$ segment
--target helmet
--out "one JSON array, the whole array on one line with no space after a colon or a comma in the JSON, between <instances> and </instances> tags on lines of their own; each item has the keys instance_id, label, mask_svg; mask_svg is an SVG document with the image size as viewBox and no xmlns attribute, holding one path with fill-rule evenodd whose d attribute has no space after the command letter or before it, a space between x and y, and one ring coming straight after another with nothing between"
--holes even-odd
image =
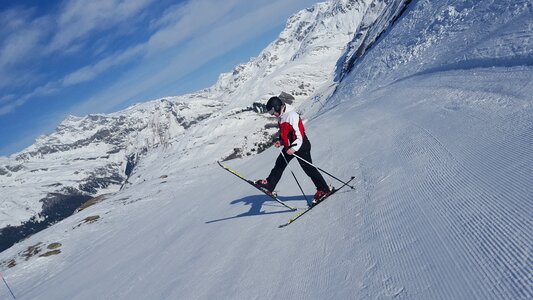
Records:
<instances>
[{"instance_id":1,"label":"helmet","mask_svg":"<svg viewBox=\"0 0 533 300\"><path fill-rule=\"evenodd\" d=\"M275 112L281 113L282 106L284 105L280 98L276 97L271 97L268 101L266 105L266 110L272 114Z\"/></svg>"}]
</instances>

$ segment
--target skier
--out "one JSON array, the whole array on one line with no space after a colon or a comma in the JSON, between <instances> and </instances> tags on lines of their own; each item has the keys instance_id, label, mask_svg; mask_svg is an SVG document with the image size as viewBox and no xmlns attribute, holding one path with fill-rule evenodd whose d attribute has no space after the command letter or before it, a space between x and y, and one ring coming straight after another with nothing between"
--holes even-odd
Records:
<instances>
[{"instance_id":1,"label":"skier","mask_svg":"<svg viewBox=\"0 0 533 300\"><path fill-rule=\"evenodd\" d=\"M278 148L282 146L284 147L277 159L274 167L267 178L258 180L254 183L259 186L271 192L274 190L281 177L283 172L290 161L294 158L293 154L296 154L303 159L312 163L311 154L311 145L309 140L305 133L305 129L301 118L291 105L283 103L279 97L271 97L268 101L266 107L267 111L272 115L278 117L278 125L280 130L278 139L274 142L274 146ZM299 159L300 165L306 174L311 178L317 190L313 198L312 205L315 205L332 192L322 176L315 167Z\"/></svg>"}]
</instances>

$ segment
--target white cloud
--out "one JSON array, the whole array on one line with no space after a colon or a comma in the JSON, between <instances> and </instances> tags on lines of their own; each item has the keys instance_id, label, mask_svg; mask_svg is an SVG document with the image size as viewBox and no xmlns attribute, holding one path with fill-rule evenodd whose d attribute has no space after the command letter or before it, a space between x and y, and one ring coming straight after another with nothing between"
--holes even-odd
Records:
<instances>
[{"instance_id":1,"label":"white cloud","mask_svg":"<svg viewBox=\"0 0 533 300\"><path fill-rule=\"evenodd\" d=\"M8 95L7 95L0 97L0 105L6 103L7 103L16 99L16 96L12 94Z\"/></svg>"},{"instance_id":2,"label":"white cloud","mask_svg":"<svg viewBox=\"0 0 533 300\"><path fill-rule=\"evenodd\" d=\"M21 96L9 95L5 97L1 98L0 105L0 116L13 112L17 108L24 104L28 101L34 97L41 96L50 95L55 93L59 90L57 82L52 82L38 87L31 92Z\"/></svg>"},{"instance_id":3,"label":"white cloud","mask_svg":"<svg viewBox=\"0 0 533 300\"><path fill-rule=\"evenodd\" d=\"M279 14L280 10L293 12L309 1L293 1L289 3L283 0L269 1L268 5L249 7L250 11L242 12L237 18L216 26L208 26L209 30L205 30L201 35L195 35L191 34L186 44L180 52L175 54L170 60L165 62L164 67L146 72L146 64L142 65L136 69L129 72L129 74L98 95L92 97L76 108L74 114L81 115L96 111L108 111L121 104L130 101L138 95L159 85L175 81L205 64L214 58L225 55L231 50L242 45L259 34L267 31L284 23L288 15ZM178 19L174 25L166 21L169 25L153 36L159 36L175 34L179 36L184 35L180 31L180 27L175 24L184 24L182 19ZM211 19L215 22L224 19L227 15L219 14L217 18ZM150 49L162 49L165 47L155 47L153 42ZM195 30L203 30L201 26L196 26ZM197 6L198 12L202 11L201 6ZM212 1L203 1L204 4ZM235 13L235 11L227 10L229 12ZM197 18L203 17L196 14ZM173 43L179 40L175 38ZM167 47L172 44L168 42Z\"/></svg>"},{"instance_id":4,"label":"white cloud","mask_svg":"<svg viewBox=\"0 0 533 300\"><path fill-rule=\"evenodd\" d=\"M167 10L159 24L164 24L165 26L159 29L156 33L152 35L148 42L149 46L149 52L152 54L172 47L189 38L202 34L214 26L230 12L238 7L244 0L223 1L203 0L189 1L186 5L181 5Z\"/></svg>"},{"instance_id":5,"label":"white cloud","mask_svg":"<svg viewBox=\"0 0 533 300\"><path fill-rule=\"evenodd\" d=\"M125 53L113 55L97 63L66 75L63 80L51 79L51 75L56 71L52 66L47 65L46 59L52 55L59 57L68 56L85 49L79 41L89 42L91 34L99 31L106 30L132 19L139 15L153 0L95 0L91 1L77 0L70 0L63 3L59 11L46 15L37 15L37 9L12 8L0 13L0 92L18 93L18 97L0 103L0 115L11 112L28 101L33 97L45 95L57 90L62 84L69 85L90 80L97 76L102 72L131 58L138 49L134 47Z\"/></svg>"},{"instance_id":6,"label":"white cloud","mask_svg":"<svg viewBox=\"0 0 533 300\"><path fill-rule=\"evenodd\" d=\"M147 42L133 46L122 53L116 53L106 57L91 65L88 65L65 76L62 81L64 86L69 86L91 80L113 67L141 57L145 54L155 55L170 48L174 47L185 40L197 35L210 28L217 22L238 5L238 1L226 1L222 4L216 1L208 0L190 1L189 3L175 6L165 11L163 18L159 20L157 24L161 28L153 34Z\"/></svg>"},{"instance_id":7,"label":"white cloud","mask_svg":"<svg viewBox=\"0 0 533 300\"><path fill-rule=\"evenodd\" d=\"M102 73L106 71L115 66L123 64L135 58L139 57L144 54L145 50L145 45L141 44L128 49L125 51L120 53L116 53L101 60L94 65L86 66L76 71L69 74L63 78L62 83L63 86L68 86L81 83L87 81L94 79Z\"/></svg>"},{"instance_id":8,"label":"white cloud","mask_svg":"<svg viewBox=\"0 0 533 300\"><path fill-rule=\"evenodd\" d=\"M5 41L0 51L0 66L6 66L13 65L21 61L23 58L28 56L31 52L38 44L39 40L42 35L42 31L37 28L27 28L27 29L19 31L15 34L10 35Z\"/></svg>"},{"instance_id":9,"label":"white cloud","mask_svg":"<svg viewBox=\"0 0 533 300\"><path fill-rule=\"evenodd\" d=\"M26 84L31 81L25 73L26 67L40 58L40 52L36 51L49 33L50 18L42 17L32 19L33 15L31 10L12 9L0 13L0 88L11 87L17 87Z\"/></svg>"},{"instance_id":10,"label":"white cloud","mask_svg":"<svg viewBox=\"0 0 533 300\"><path fill-rule=\"evenodd\" d=\"M21 105L26 102L27 99L18 98L20 99L16 99L13 101L9 102L6 104L1 106L0 109L0 116L11 112Z\"/></svg>"},{"instance_id":11,"label":"white cloud","mask_svg":"<svg viewBox=\"0 0 533 300\"><path fill-rule=\"evenodd\" d=\"M135 62L124 78L119 79L109 88L86 101L77 112L82 114L108 110L149 90L169 82L173 82L195 70L214 58L224 55L259 34L284 23L289 13L315 2L311 0L288 1L284 0L231 0L227 1L209 0L193 0L171 7L160 16L155 17L150 26L155 32L146 41L130 46L126 50L116 49L114 53L54 80L43 82L31 91L16 97L2 98L0 105L0 115L8 113L35 97L47 95L57 92L62 88L90 81L117 66ZM64 56L66 51L82 46L77 41L85 38L92 33L110 28L126 21L138 18L153 0L134 1L130 0L97 0L93 1L69 0L62 6L59 13L54 18L58 21L50 22L51 17L40 17L31 22L29 18L34 15L29 10L0 14L0 24L8 24L21 38L11 37L14 42L0 48L0 62L4 59L6 65L19 63L30 53L34 53L33 59L39 56L43 47ZM13 80L9 70L0 64L0 80L9 84ZM31 76L35 78L40 74L21 74L20 78ZM26 18L27 22L18 22L17 18ZM99 45L100 50L108 45ZM4 31L0 30L0 38ZM56 28L50 29L53 24Z\"/></svg>"},{"instance_id":12,"label":"white cloud","mask_svg":"<svg viewBox=\"0 0 533 300\"><path fill-rule=\"evenodd\" d=\"M123 22L130 20L136 16L154 0L93 0L89 1L83 0L69 0L62 8L57 18L57 31L51 41L47 48L48 52L62 51L61 49L69 48L72 44L93 32L109 29Z\"/></svg>"},{"instance_id":13,"label":"white cloud","mask_svg":"<svg viewBox=\"0 0 533 300\"><path fill-rule=\"evenodd\" d=\"M210 0L191 0L169 8L160 16L155 17L153 7L148 6L155 0L129 1L124 0L96 1L66 0L60 8L45 16L36 16L36 10L22 9L0 12L0 60L6 62L0 67L0 116L16 111L18 107L33 99L52 94L60 97L63 88L90 81L115 67L132 65L125 76L114 81L104 90L87 95L87 99L77 99L69 102L71 106L42 115L46 119L41 126L23 134L27 137L36 136L53 129L62 118L69 114L85 115L89 113L109 111L133 100L147 100L157 96L144 96L162 86L167 86L208 63L212 59L225 55L234 48L242 46L260 34L282 25L290 14L301 8L314 4L315 0L230 0L226 1ZM33 66L53 55L57 58L71 58L89 50L93 51L91 57L87 57L88 62L84 67L50 79L50 72L35 70ZM137 44L126 43L120 49L114 42L118 31L130 30L135 34L140 27L144 26L154 34ZM19 149L29 144L33 138L29 138L24 141L17 140L3 149ZM15 87L25 85L26 93L19 90L1 90L6 86ZM111 33L95 41L94 36L104 31ZM94 56L101 59L92 62ZM14 43L6 43L10 38Z\"/></svg>"}]
</instances>

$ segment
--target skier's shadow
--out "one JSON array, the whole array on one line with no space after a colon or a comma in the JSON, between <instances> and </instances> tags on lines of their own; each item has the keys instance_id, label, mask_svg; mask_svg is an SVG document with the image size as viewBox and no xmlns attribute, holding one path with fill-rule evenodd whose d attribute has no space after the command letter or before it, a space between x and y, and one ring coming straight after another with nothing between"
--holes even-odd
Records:
<instances>
[{"instance_id":1,"label":"skier's shadow","mask_svg":"<svg viewBox=\"0 0 533 300\"><path fill-rule=\"evenodd\" d=\"M242 202L246 205L250 205L249 211L240 214L235 216L219 219L204 222L208 224L228 220L244 217L275 214L290 212L293 210L286 209L281 211L268 212L262 211L263 206L269 206L286 208L279 203L268 196L264 195L255 195L253 196L249 196L239 199L233 201L229 204L237 204ZM302 196L291 196L283 197L277 196L282 201L302 200L305 201ZM312 196L307 195L307 199L312 199Z\"/></svg>"}]
</instances>

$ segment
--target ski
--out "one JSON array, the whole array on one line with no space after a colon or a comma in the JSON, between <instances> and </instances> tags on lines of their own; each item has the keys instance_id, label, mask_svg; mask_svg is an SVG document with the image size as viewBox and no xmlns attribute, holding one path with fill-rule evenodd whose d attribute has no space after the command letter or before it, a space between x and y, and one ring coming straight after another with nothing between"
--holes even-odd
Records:
<instances>
[{"instance_id":1,"label":"ski","mask_svg":"<svg viewBox=\"0 0 533 300\"><path fill-rule=\"evenodd\" d=\"M322 199L321 201L314 205L309 207L305 210L299 213L285 223L278 226L278 228L282 228L287 226L295 221L314 208L325 201L328 198L344 187L356 177L352 176L350 180L345 183L340 187L336 189L337 188L333 188L330 194L323 198Z\"/></svg>"},{"instance_id":2,"label":"ski","mask_svg":"<svg viewBox=\"0 0 533 300\"><path fill-rule=\"evenodd\" d=\"M229 172L234 175L253 186L255 188L262 192L266 195L270 197L274 200L286 207L294 211L298 209L295 208L290 206L282 201L274 194L267 190L263 189L255 184L255 182L244 177L235 171L223 165L218 161L217 162L221 167Z\"/></svg>"}]
</instances>

